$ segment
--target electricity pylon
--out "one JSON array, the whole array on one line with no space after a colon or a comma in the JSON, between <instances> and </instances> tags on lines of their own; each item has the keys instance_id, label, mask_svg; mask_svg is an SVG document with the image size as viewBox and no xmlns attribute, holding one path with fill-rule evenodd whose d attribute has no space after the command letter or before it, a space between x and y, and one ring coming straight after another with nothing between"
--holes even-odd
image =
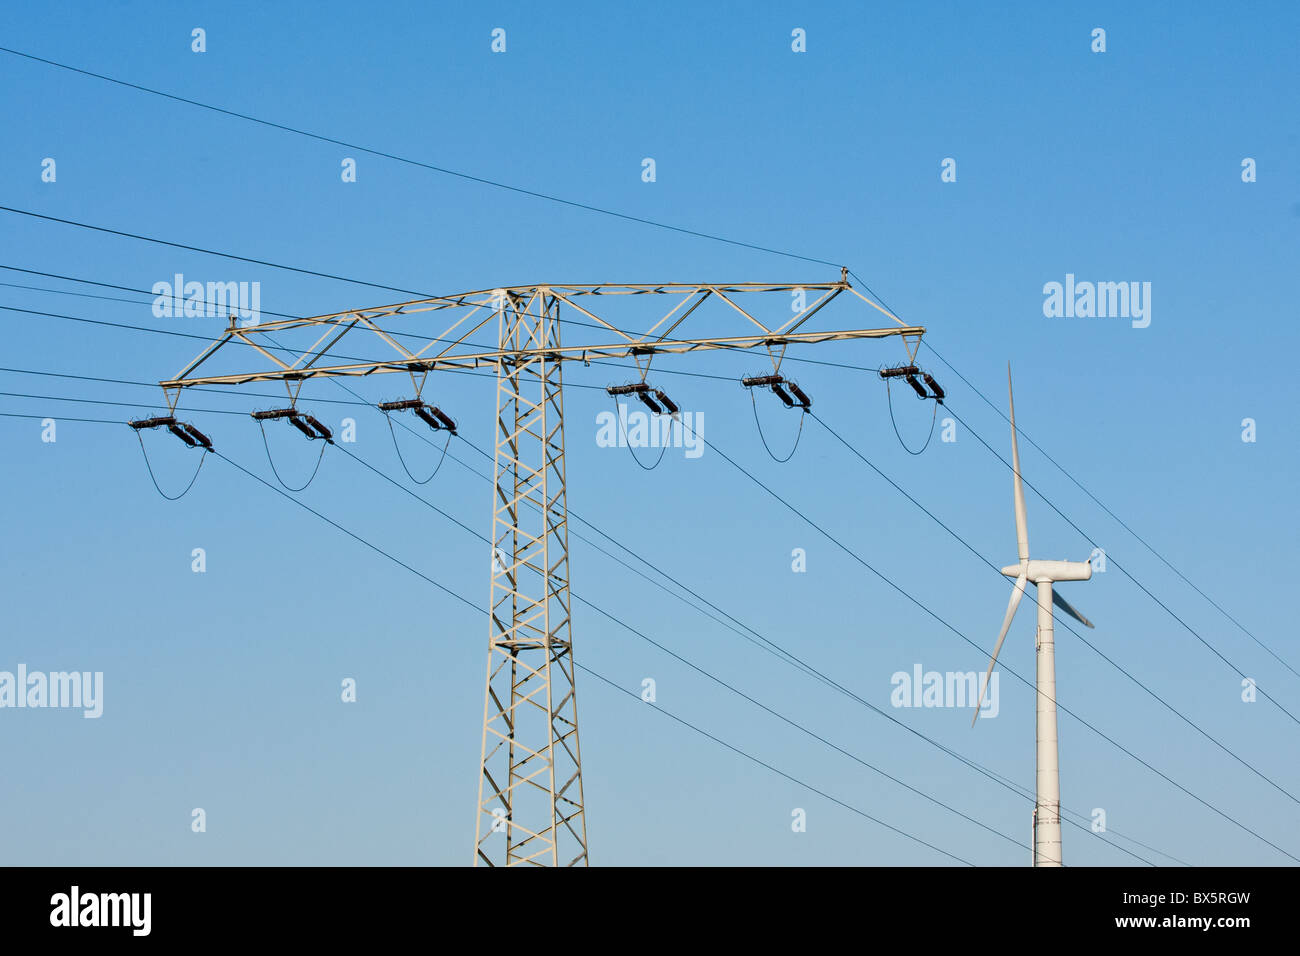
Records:
<instances>
[{"instance_id":1,"label":"electricity pylon","mask_svg":"<svg viewBox=\"0 0 1300 956\"><path fill-rule=\"evenodd\" d=\"M415 399L388 405L412 409L434 428L456 429L449 416L420 398L429 372L494 368L497 384L489 643L475 845L475 864L587 865L588 857L571 621L562 374L565 362L633 358L643 399L651 363L657 355L765 349L776 373L761 380L779 389L782 360L789 345L900 336L912 361L925 329L908 325L852 288L843 271L839 281L826 283L671 283L652 285L538 285L503 288L240 327L233 316L225 333L173 378L160 383L172 414L185 387L283 381L292 406L307 379L403 372L410 374ZM804 332L807 322L845 291L896 322L892 327ZM198 370L231 343L251 346L273 365L261 371L198 375ZM612 312L666 299L672 306L644 333L629 332L607 318ZM379 321L418 313L447 313L452 321L439 337L381 328ZM369 333L393 353L377 359L327 358L354 328ZM709 317L708 304L727 322L747 321L749 334L679 337L688 318L696 329ZM600 332L607 341L562 345L560 308L563 304L582 317L563 321L567 326ZM792 296L779 323L760 321L751 302L772 294ZM272 336L320 331L311 346L289 348ZM496 323L496 348L486 347L470 339ZM408 336L425 342L415 352L397 340Z\"/></svg>"}]
</instances>

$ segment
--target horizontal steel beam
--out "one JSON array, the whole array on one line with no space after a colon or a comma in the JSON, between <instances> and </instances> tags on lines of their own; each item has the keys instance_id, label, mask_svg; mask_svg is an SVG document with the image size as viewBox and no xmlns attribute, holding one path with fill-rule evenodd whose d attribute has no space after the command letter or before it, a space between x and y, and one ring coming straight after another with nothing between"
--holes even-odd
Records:
<instances>
[{"instance_id":1,"label":"horizontal steel beam","mask_svg":"<svg viewBox=\"0 0 1300 956\"><path fill-rule=\"evenodd\" d=\"M763 335L621 343L590 346L564 346L548 349L511 351L497 350L422 358L394 359L344 365L282 369L227 375L177 378L160 382L164 390L203 385L235 385L263 381L298 381L321 377L366 376L379 373L466 369L497 365L501 362L524 361L546 356L555 361L586 361L592 358L642 358L656 354L683 354L700 351L748 349L899 336L920 336L926 330L922 327L901 326L890 328L804 332L779 335Z\"/></svg>"}]
</instances>

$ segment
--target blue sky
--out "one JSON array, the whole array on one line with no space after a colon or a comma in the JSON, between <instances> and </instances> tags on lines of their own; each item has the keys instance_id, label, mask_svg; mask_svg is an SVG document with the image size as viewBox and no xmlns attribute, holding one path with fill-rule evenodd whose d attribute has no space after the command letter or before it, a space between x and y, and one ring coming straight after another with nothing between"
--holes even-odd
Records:
<instances>
[{"instance_id":1,"label":"blue sky","mask_svg":"<svg viewBox=\"0 0 1300 956\"><path fill-rule=\"evenodd\" d=\"M374 7L320 2L309 19L263 4L48 4L7 14L6 47L284 124L567 199L849 266L1001 410L1011 361L1023 431L1294 668L1300 664L1290 593L1296 550L1293 285L1300 233L1293 4L1173 8L814 4L402 4ZM0 669L103 671L105 713L0 709L6 861L31 864L467 864L471 860L487 626L470 610L216 459L180 502L158 498L130 430L65 419L135 417L149 410L1 396L0 412L57 418L57 442L42 442L39 419L0 418L4 541ZM355 184L340 181L346 150L1 53L0 205L438 295L526 282L831 281L839 270L614 219L360 153ZM570 507L723 608L919 731L1027 788L1033 788L1033 694L1003 672L999 716L971 729L967 710L890 708L894 672L984 670L1010 586L810 421L789 464L768 459L739 386L668 370L738 377L761 365L760 356L696 355L662 365L677 402L705 414L705 436L982 647L976 651L854 562L716 455L670 453L654 473L595 440L609 397L586 387L566 391ZM953 862L731 753L596 680L578 679L591 861L600 864L941 864ZM1030 805L884 720L792 670L575 540L573 590L850 752L1027 844ZM1023 866L1029 852L927 802L768 716L580 605L573 634L578 661L632 691L654 677L660 705L809 784L973 863ZM1007 423L924 348L962 426L915 458L898 446L881 382L860 370L800 367L821 417L996 565L1015 560L1009 471L975 437L1008 454ZM1240 677L1113 565L1067 595L1097 626L1087 640L1287 792L1300 792L1295 723L1270 701L1242 702ZM1060 703L1222 811L1300 856L1300 807L1213 745L1057 624ZM0 213L0 264L144 289L179 272L199 281L258 281L264 310L310 315L399 300L397 294ZM1290 863L1062 713L1063 804L1188 863ZM478 604L487 602L487 547L331 449L303 501ZM1026 442L1024 476L1198 633L1293 713L1300 713L1300 680L1201 598ZM146 382L171 376L198 353L202 342L6 311L3 367ZM218 318L155 318L145 297L6 271L0 282L136 299L132 304L0 286L3 305L206 335L220 332ZM1043 285L1066 278L1151 283L1151 323L1043 316ZM405 482L383 419L326 381L303 391L325 421L357 416L356 454ZM1 371L2 392L157 405L159 393L140 387ZM486 535L491 487L452 460L420 493ZM493 382L456 375L435 384L470 442L491 447ZM256 425L232 414L192 413L227 456L273 482ZM1035 557L1086 559L1092 545L1031 492L1028 533ZM164 434L146 438L163 489L183 488L198 459ZM870 368L902 357L894 340L821 346L809 356ZM268 431L278 467L296 485L317 453L281 427ZM1066 828L1067 864L1136 863L1093 835ZM1016 618L1001 663L1029 677L1034 668L1032 607ZM895 391L899 431L922 442L931 410ZM795 422L768 405L760 409L774 447L788 448ZM255 398L202 394L190 407L249 411ZM576 366L566 381L604 387L624 373ZM437 463L433 448L403 442L417 476ZM399 397L400 381L358 385L368 400ZM358 681L355 705L338 698L345 677ZM207 833L190 832L194 807L207 811ZM807 833L791 832L792 809L807 810ZM791 52L792 29L807 31L807 53ZM791 572L792 549L806 549L807 572ZM507 52L490 52L495 27L507 30ZM191 572L193 548L206 549L207 572ZM1106 52L1090 51L1093 28L1106 29ZM206 30L207 52L191 52L193 28Z\"/></svg>"}]
</instances>

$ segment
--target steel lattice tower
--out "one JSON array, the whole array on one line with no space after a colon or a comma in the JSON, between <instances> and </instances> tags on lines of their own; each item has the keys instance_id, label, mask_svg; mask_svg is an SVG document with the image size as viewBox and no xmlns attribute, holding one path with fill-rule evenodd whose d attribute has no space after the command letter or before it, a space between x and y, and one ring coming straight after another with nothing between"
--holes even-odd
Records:
<instances>
[{"instance_id":1,"label":"steel lattice tower","mask_svg":"<svg viewBox=\"0 0 1300 956\"><path fill-rule=\"evenodd\" d=\"M588 861L571 628L561 363L547 351L560 345L557 299L536 290L527 297L505 292L500 298L497 397L490 630L476 836L476 861L493 865L490 843L504 839L506 864L586 865Z\"/></svg>"}]
</instances>

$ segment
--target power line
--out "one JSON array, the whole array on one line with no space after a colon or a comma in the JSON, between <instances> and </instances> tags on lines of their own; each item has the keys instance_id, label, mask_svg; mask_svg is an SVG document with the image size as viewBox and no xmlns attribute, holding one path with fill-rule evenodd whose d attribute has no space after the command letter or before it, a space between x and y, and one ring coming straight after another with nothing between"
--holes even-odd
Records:
<instances>
[{"instance_id":1,"label":"power line","mask_svg":"<svg viewBox=\"0 0 1300 956\"><path fill-rule=\"evenodd\" d=\"M0 269L49 278L53 278L83 284L124 291L128 291L143 294L152 294L131 287L43 271L35 270L8 265L0 265ZM57 290L44 290L48 291L59 291ZM69 292L65 294L77 294Z\"/></svg>"},{"instance_id":2,"label":"power line","mask_svg":"<svg viewBox=\"0 0 1300 956\"><path fill-rule=\"evenodd\" d=\"M412 295L422 298L429 297L424 293L308 269L280 264L268 261L128 232L107 227L99 226L6 206L0 206L0 211L91 230L112 235L205 254L296 273Z\"/></svg>"},{"instance_id":3,"label":"power line","mask_svg":"<svg viewBox=\"0 0 1300 956\"><path fill-rule=\"evenodd\" d=\"M124 423L118 420L93 419L85 418L75 418L59 416L58 421L69 421L89 423L108 424L121 426ZM0 413L0 417L23 419L42 420L51 416L30 414L4 413Z\"/></svg>"},{"instance_id":4,"label":"power line","mask_svg":"<svg viewBox=\"0 0 1300 956\"><path fill-rule=\"evenodd\" d=\"M132 331L147 332L199 340L211 345L218 338L199 334L112 322L107 320L94 319L44 311L27 309L11 306L0 305L0 310L66 320L81 323ZM371 359L330 352L334 357L358 362L369 362ZM270 349L297 354L303 350L280 346ZM233 339L227 343L249 347L256 347L247 342ZM442 371L466 371L450 369Z\"/></svg>"},{"instance_id":5,"label":"power line","mask_svg":"<svg viewBox=\"0 0 1300 956\"><path fill-rule=\"evenodd\" d=\"M60 319L94 325L128 330L145 332L199 340L210 344L215 340L207 336L173 330L158 329L149 327L132 325L50 312L0 305L0 310Z\"/></svg>"},{"instance_id":6,"label":"power line","mask_svg":"<svg viewBox=\"0 0 1300 956\"><path fill-rule=\"evenodd\" d=\"M147 382L69 373L7 367L0 367L0 372L86 381L102 383L126 385L156 389L160 386L157 382ZM228 389L195 386L188 390L193 391L219 394L233 398L259 398L280 399L284 396L264 393L246 392L235 392ZM371 406L372 403L361 400L347 401L349 400L322 398L314 395L308 400L315 402L356 406Z\"/></svg>"},{"instance_id":7,"label":"power line","mask_svg":"<svg viewBox=\"0 0 1300 956\"><path fill-rule=\"evenodd\" d=\"M210 345L217 340L211 337L193 333L120 323L103 320L38 310L34 310L5 305L0 305L0 311L5 311L64 320L103 327L163 335L198 340ZM338 355L336 357L365 363L371 360L354 356ZM289 352L298 354L301 350L278 346L269 350ZM256 347L247 342L232 340L233 344L249 347ZM446 370L459 372L465 370Z\"/></svg>"},{"instance_id":8,"label":"power line","mask_svg":"<svg viewBox=\"0 0 1300 956\"><path fill-rule=\"evenodd\" d=\"M0 396L63 402L150 409L162 407L160 403L134 403L44 395L0 391ZM229 410L189 408L186 412L194 412L245 416L245 412Z\"/></svg>"},{"instance_id":9,"label":"power line","mask_svg":"<svg viewBox=\"0 0 1300 956\"><path fill-rule=\"evenodd\" d=\"M0 282L0 287L11 288L21 290L58 294L107 301L111 301L138 305L145 304L138 300L119 297L99 295L68 290L52 289L39 286L34 286L12 283ZM0 268L9 268L1 265Z\"/></svg>"}]
</instances>

